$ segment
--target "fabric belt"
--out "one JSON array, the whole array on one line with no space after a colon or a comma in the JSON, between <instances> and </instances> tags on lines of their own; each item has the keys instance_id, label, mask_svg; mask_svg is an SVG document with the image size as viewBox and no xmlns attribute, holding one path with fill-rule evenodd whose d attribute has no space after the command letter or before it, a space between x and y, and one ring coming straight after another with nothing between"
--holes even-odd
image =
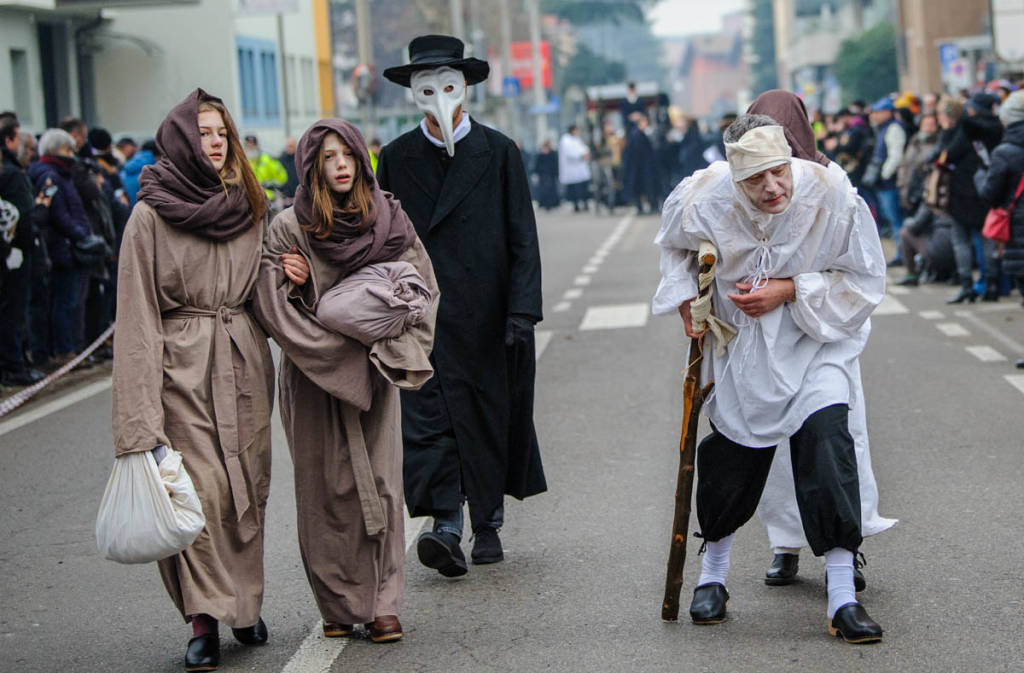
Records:
<instances>
[{"instance_id":1,"label":"fabric belt","mask_svg":"<svg viewBox=\"0 0 1024 673\"><path fill-rule=\"evenodd\" d=\"M213 403L218 436L222 447L228 479L236 512L237 521L241 521L251 505L251 498L245 480L239 456L243 448L239 444L239 428L237 404L237 389L232 354L232 342L238 345L249 332L240 333L238 325L244 325L248 328L247 321L234 321L233 317L247 313L244 306L203 309L195 307L181 307L162 314L162 319L203 318L213 318L217 321L214 333L214 362L211 376Z\"/></svg>"},{"instance_id":2,"label":"fabric belt","mask_svg":"<svg viewBox=\"0 0 1024 673\"><path fill-rule=\"evenodd\" d=\"M379 493L377 489L362 429L359 408L342 402L342 415L349 451L351 464L362 511L367 535L373 537L383 533L386 525L385 517Z\"/></svg>"}]
</instances>

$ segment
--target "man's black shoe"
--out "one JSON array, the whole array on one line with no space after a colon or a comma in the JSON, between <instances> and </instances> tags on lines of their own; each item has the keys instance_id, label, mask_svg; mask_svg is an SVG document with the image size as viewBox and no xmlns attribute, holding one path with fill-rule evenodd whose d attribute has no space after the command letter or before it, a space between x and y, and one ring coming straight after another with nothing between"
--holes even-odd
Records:
<instances>
[{"instance_id":1,"label":"man's black shoe","mask_svg":"<svg viewBox=\"0 0 1024 673\"><path fill-rule=\"evenodd\" d=\"M690 608L690 615L693 622L700 625L711 625L725 622L727 604L729 596L724 586L718 582L697 587L694 592L694 596Z\"/></svg>"},{"instance_id":2,"label":"man's black shoe","mask_svg":"<svg viewBox=\"0 0 1024 673\"><path fill-rule=\"evenodd\" d=\"M839 608L832 619L828 623L829 635L842 637L846 643L862 644L873 643L882 641L883 630L881 626L871 619L861 604L854 602L843 605Z\"/></svg>"},{"instance_id":3,"label":"man's black shoe","mask_svg":"<svg viewBox=\"0 0 1024 673\"><path fill-rule=\"evenodd\" d=\"M500 538L496 529L489 527L483 527L474 533L474 543L471 554L471 559L474 564L487 564L499 562L503 560L503 550Z\"/></svg>"},{"instance_id":4,"label":"man's black shoe","mask_svg":"<svg viewBox=\"0 0 1024 673\"><path fill-rule=\"evenodd\" d=\"M26 368L19 371L9 372L4 372L0 378L0 382L4 385L19 386L24 386L33 385L44 378L45 374L35 369L30 368Z\"/></svg>"},{"instance_id":5,"label":"man's black shoe","mask_svg":"<svg viewBox=\"0 0 1024 673\"><path fill-rule=\"evenodd\" d=\"M237 641L245 645L262 645L266 643L268 639L268 630L261 617L256 624L250 627L238 628L232 628L233 635Z\"/></svg>"},{"instance_id":6,"label":"man's black shoe","mask_svg":"<svg viewBox=\"0 0 1024 673\"><path fill-rule=\"evenodd\" d=\"M456 577L466 574L468 570L465 558L460 546L460 539L451 533L426 531L421 534L417 541L417 554L420 561L425 566L436 570L445 577Z\"/></svg>"},{"instance_id":7,"label":"man's black shoe","mask_svg":"<svg viewBox=\"0 0 1024 673\"><path fill-rule=\"evenodd\" d=\"M1019 369L1024 369L1024 359L1020 359L1015 363L1015 367Z\"/></svg>"},{"instance_id":8,"label":"man's black shoe","mask_svg":"<svg viewBox=\"0 0 1024 673\"><path fill-rule=\"evenodd\" d=\"M789 585L795 582L798 569L799 555L786 553L776 553L770 566L765 575L765 584L773 586Z\"/></svg>"},{"instance_id":9,"label":"man's black shoe","mask_svg":"<svg viewBox=\"0 0 1024 673\"><path fill-rule=\"evenodd\" d=\"M194 637L188 642L185 658L185 670L189 672L198 671L215 671L219 664L219 637L217 633L209 633Z\"/></svg>"}]
</instances>

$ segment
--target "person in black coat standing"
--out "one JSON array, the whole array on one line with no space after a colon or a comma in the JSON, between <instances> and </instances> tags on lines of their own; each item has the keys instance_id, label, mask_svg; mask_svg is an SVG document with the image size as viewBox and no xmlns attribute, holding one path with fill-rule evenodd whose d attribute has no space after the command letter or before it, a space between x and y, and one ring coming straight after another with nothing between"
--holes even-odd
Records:
<instances>
[{"instance_id":1,"label":"person in black coat standing","mask_svg":"<svg viewBox=\"0 0 1024 673\"><path fill-rule=\"evenodd\" d=\"M1002 142L992 151L989 169L979 175L981 184L978 190L980 199L990 207L1011 209L1010 226L1010 239L1002 247L1001 266L1004 273L1013 278L1019 290L1024 294L1024 194L1020 191L1024 177L1024 91L1018 91L1011 95L1000 107L999 118L1005 126ZM1024 359L1017 362L1018 368L1024 368Z\"/></svg>"},{"instance_id":2,"label":"person in black coat standing","mask_svg":"<svg viewBox=\"0 0 1024 673\"><path fill-rule=\"evenodd\" d=\"M504 558L498 531L504 521L503 494L524 498L547 490L532 415L534 378L534 325L542 319L540 255L528 181L519 150L511 139L474 121L461 109L467 87L485 80L490 70L486 61L463 57L464 44L455 37L431 35L414 38L409 46L410 64L384 70L384 78L412 89L415 102L425 115L419 126L382 148L377 175L380 186L399 198L432 260L441 295L431 361L436 375L418 392L402 392L405 497L411 516L434 516L434 526L416 540L419 561L449 578L468 572L460 545L463 529L462 504L468 500L474 540L472 562L493 563Z\"/></svg>"},{"instance_id":3,"label":"person in black coat standing","mask_svg":"<svg viewBox=\"0 0 1024 673\"><path fill-rule=\"evenodd\" d=\"M635 126L627 135L623 159L623 181L626 198L636 203L638 215L658 212L660 197L657 155L653 145L646 132L649 124L646 116L641 113L634 113L633 118Z\"/></svg>"}]
</instances>

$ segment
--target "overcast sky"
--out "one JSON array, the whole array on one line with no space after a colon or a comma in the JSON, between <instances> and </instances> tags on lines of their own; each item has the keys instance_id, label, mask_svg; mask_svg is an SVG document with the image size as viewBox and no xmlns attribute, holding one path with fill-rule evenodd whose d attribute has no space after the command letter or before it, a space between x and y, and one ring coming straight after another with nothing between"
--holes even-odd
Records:
<instances>
[{"instance_id":1,"label":"overcast sky","mask_svg":"<svg viewBox=\"0 0 1024 673\"><path fill-rule=\"evenodd\" d=\"M721 28L721 17L725 14L746 8L747 0L663 0L651 9L648 15L651 21L654 34L660 36L669 36L699 33L714 32Z\"/></svg>"}]
</instances>

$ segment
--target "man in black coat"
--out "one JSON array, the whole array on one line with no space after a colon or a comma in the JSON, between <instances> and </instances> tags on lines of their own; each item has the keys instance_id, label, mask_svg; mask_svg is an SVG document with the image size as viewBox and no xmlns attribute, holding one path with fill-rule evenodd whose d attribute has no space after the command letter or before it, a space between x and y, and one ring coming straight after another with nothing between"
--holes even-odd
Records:
<instances>
[{"instance_id":1,"label":"man in black coat","mask_svg":"<svg viewBox=\"0 0 1024 673\"><path fill-rule=\"evenodd\" d=\"M434 528L421 534L416 544L419 560L448 578L465 574L468 568L460 546L463 527L462 505L468 500L474 540L473 563L494 563L504 558L498 531L503 522L503 494L523 498L547 490L532 418L534 374L534 324L542 319L540 257L527 175L514 141L472 120L462 109L466 87L485 80L490 70L486 62L463 56L463 42L451 36L419 36L409 44L410 64L383 71L388 80L413 89L415 103L426 113L419 126L382 148L377 178L382 188L396 194L431 257L441 294L432 360L436 375L420 391L402 393L405 497L411 516L434 516Z\"/></svg>"},{"instance_id":2,"label":"man in black coat","mask_svg":"<svg viewBox=\"0 0 1024 673\"><path fill-rule=\"evenodd\" d=\"M646 132L649 124L646 115L639 113L633 113L634 128L628 132L623 158L623 180L624 190L627 199L635 202L638 215L659 212L659 181L657 156L653 145Z\"/></svg>"}]
</instances>

